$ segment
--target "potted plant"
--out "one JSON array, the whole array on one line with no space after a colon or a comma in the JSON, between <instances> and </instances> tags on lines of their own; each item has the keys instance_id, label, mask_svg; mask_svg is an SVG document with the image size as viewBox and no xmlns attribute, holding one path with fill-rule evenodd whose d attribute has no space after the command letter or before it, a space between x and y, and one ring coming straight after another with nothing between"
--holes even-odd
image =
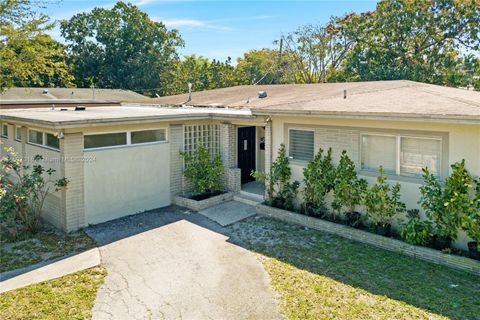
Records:
<instances>
[{"instance_id":1,"label":"potted plant","mask_svg":"<svg viewBox=\"0 0 480 320\"><path fill-rule=\"evenodd\" d=\"M332 208L340 214L342 213L342 209L345 209L344 213L347 219L347 224L353 227L360 227L361 223L361 214L355 210L356 206L361 204L365 191L368 185L366 179L358 179L354 163L348 156L345 150L342 153L336 172L333 191L334 191L334 199L332 203Z\"/></svg>"},{"instance_id":2,"label":"potted plant","mask_svg":"<svg viewBox=\"0 0 480 320\"><path fill-rule=\"evenodd\" d=\"M473 179L469 174L465 167L465 160L451 165L452 170L452 174L445 179L444 187L441 185L439 179L435 176L426 168L423 169L423 174L424 184L420 187L421 197L419 202L426 214L434 223L434 246L436 249L443 250L450 247L452 240L456 240L458 230L461 224L462 219L469 210L471 203L471 195L473 183Z\"/></svg>"},{"instance_id":3,"label":"potted plant","mask_svg":"<svg viewBox=\"0 0 480 320\"><path fill-rule=\"evenodd\" d=\"M432 226L430 221L422 221L420 217L419 209L411 209L407 211L407 222L401 225L401 230L400 234L403 239L408 243L416 245L420 245L424 246L431 242L433 236L432 233Z\"/></svg>"},{"instance_id":4,"label":"potted plant","mask_svg":"<svg viewBox=\"0 0 480 320\"><path fill-rule=\"evenodd\" d=\"M462 217L461 224L462 228L473 241L467 242L470 257L477 260L480 260L480 245L479 247L480 239L480 178L477 178L475 182L475 192L466 211Z\"/></svg>"},{"instance_id":5,"label":"potted plant","mask_svg":"<svg viewBox=\"0 0 480 320\"><path fill-rule=\"evenodd\" d=\"M291 182L291 170L288 158L286 154L286 149L284 144L281 144L276 160L272 164L272 168L269 174L256 171L252 172L251 174L255 179L263 184L266 188L267 197L266 202L268 205L287 210L294 210L294 201L298 193L298 190L300 183L296 181Z\"/></svg>"},{"instance_id":6,"label":"potted plant","mask_svg":"<svg viewBox=\"0 0 480 320\"><path fill-rule=\"evenodd\" d=\"M384 169L381 165L379 169L379 174L374 185L367 189L364 199L364 203L367 215L374 225L376 233L387 237L391 236L391 223L394 216L399 213L405 211L405 204L400 201L400 185L398 182L392 187L386 182L387 178L384 173Z\"/></svg>"},{"instance_id":7,"label":"potted plant","mask_svg":"<svg viewBox=\"0 0 480 320\"><path fill-rule=\"evenodd\" d=\"M335 168L332 162L332 149L330 148L324 157L323 153L323 149L319 149L313 160L311 160L303 170L304 179L303 200L303 210L305 214L320 217L324 216L326 212L325 199L326 195L333 189L335 176Z\"/></svg>"}]
</instances>

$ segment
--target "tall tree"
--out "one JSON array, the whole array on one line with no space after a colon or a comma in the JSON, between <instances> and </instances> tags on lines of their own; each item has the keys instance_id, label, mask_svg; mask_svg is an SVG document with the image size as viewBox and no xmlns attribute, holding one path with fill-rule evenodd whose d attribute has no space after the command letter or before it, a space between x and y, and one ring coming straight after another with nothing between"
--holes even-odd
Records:
<instances>
[{"instance_id":1,"label":"tall tree","mask_svg":"<svg viewBox=\"0 0 480 320\"><path fill-rule=\"evenodd\" d=\"M0 90L13 86L69 86L73 79L66 61L65 47L44 32L53 29L53 24L49 23L49 18L34 9L30 0L1 0L0 5Z\"/></svg>"},{"instance_id":2,"label":"tall tree","mask_svg":"<svg viewBox=\"0 0 480 320\"><path fill-rule=\"evenodd\" d=\"M157 93L161 95L165 93L173 72L175 63L178 58L177 49L184 44L177 30L168 30L163 23L151 20L147 14L139 10L136 6L118 1L112 9L94 8L91 12L75 14L70 20L62 20L61 25L61 32L68 44L77 85L85 88L93 83L98 86L109 88L118 88L129 89L148 94Z\"/></svg>"},{"instance_id":3,"label":"tall tree","mask_svg":"<svg viewBox=\"0 0 480 320\"><path fill-rule=\"evenodd\" d=\"M478 0L464 0L460 1L444 0L383 0L378 3L375 11L359 14L350 14L342 18L340 24L348 36L355 44L346 61L344 71L345 79L358 80L406 79L443 84L455 84L449 82L449 74L455 73L461 62L460 52L468 50L478 51L480 44L480 13Z\"/></svg>"},{"instance_id":4,"label":"tall tree","mask_svg":"<svg viewBox=\"0 0 480 320\"><path fill-rule=\"evenodd\" d=\"M338 24L336 18L331 18L327 24L311 24L300 27L298 30L288 35L285 39L286 49L286 53L292 57L294 64L293 75L294 73L296 83L314 83L325 82L335 75L353 44L353 40L347 38L342 26Z\"/></svg>"}]
</instances>

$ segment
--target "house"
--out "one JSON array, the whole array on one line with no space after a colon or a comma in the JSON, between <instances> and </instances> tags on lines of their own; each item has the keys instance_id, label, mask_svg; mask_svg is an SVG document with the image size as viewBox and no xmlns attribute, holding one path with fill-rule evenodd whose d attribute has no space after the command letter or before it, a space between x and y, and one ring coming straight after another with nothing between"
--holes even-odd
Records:
<instances>
[{"instance_id":1,"label":"house","mask_svg":"<svg viewBox=\"0 0 480 320\"><path fill-rule=\"evenodd\" d=\"M158 106L128 106L88 108L84 111L39 109L2 110L0 116L2 139L5 146L12 146L28 159L36 154L43 154L45 162L71 181L68 189L50 196L45 207L45 218L64 230L72 230L131 214L171 204L175 195L188 191L188 185L183 178L183 162L179 154L180 149L189 153L200 143L221 154L225 168L223 177L226 188L237 193L243 184L252 180L250 173L253 169L268 172L281 144L286 144L294 179L302 180L302 170L318 149L332 147L335 162L343 150L354 160L360 176L372 182L377 174L378 166L383 164L390 182L400 182L402 198L409 208L418 207L421 168L427 165L441 179L449 174L450 164L465 158L468 169L473 175L480 176L480 93L476 92L408 81L379 81L372 82L290 85L242 86L193 93L190 100L186 94L152 99ZM467 238L461 233L456 245L464 248Z\"/></svg>"},{"instance_id":2,"label":"house","mask_svg":"<svg viewBox=\"0 0 480 320\"><path fill-rule=\"evenodd\" d=\"M4 92L0 92L0 109L13 109L36 108L50 108L53 106L57 108L70 107L74 107L79 105L91 107L96 106L118 106L122 103L131 103L148 101L148 97L142 95L129 90L111 89L81 88L45 88L23 87L8 88Z\"/></svg>"}]
</instances>

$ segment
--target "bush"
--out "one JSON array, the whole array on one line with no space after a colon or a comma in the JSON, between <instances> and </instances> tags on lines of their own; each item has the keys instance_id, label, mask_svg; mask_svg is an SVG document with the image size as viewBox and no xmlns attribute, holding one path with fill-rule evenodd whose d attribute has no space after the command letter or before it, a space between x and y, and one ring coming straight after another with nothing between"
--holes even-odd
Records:
<instances>
[{"instance_id":1,"label":"bush","mask_svg":"<svg viewBox=\"0 0 480 320\"><path fill-rule=\"evenodd\" d=\"M256 171L252 172L251 174L255 179L263 184L266 188L267 194L267 198L266 200L267 204L280 208L290 210L294 210L294 201L298 193L299 183L298 181L291 182L291 170L289 166L289 161L286 152L285 145L281 144L276 160L272 164L272 168L270 173L264 173Z\"/></svg>"},{"instance_id":2,"label":"bush","mask_svg":"<svg viewBox=\"0 0 480 320\"><path fill-rule=\"evenodd\" d=\"M304 210L306 214L317 216L321 216L326 211L325 206L325 197L334 188L335 173L336 175L335 168L332 162L332 150L330 147L325 156L323 154L323 150L319 149L313 160L311 160L303 170L304 180L303 198L304 202Z\"/></svg>"},{"instance_id":3,"label":"bush","mask_svg":"<svg viewBox=\"0 0 480 320\"><path fill-rule=\"evenodd\" d=\"M400 234L403 239L410 244L426 246L432 239L432 226L430 221L422 221L418 209L412 209L407 211L408 221L401 226L401 230Z\"/></svg>"},{"instance_id":4,"label":"bush","mask_svg":"<svg viewBox=\"0 0 480 320\"><path fill-rule=\"evenodd\" d=\"M183 152L180 153L184 160L185 164L184 176L193 184L194 193L199 194L203 194L212 193L219 190L221 187L220 179L223 173L223 166L221 158L219 154L212 157L206 147L202 145L198 145L196 149L191 155Z\"/></svg>"},{"instance_id":5,"label":"bush","mask_svg":"<svg viewBox=\"0 0 480 320\"><path fill-rule=\"evenodd\" d=\"M445 179L445 184L443 189L438 179L426 168L423 169L423 174L424 184L420 187L421 197L419 203L424 210L426 214L434 223L434 235L440 239L456 239L458 230L464 218L463 224L467 227L471 225L473 231L475 228L474 223L470 225L468 216L473 217L472 221L474 221L476 215L475 202L472 198L474 180L465 167L465 161L464 160L451 165L452 170L452 174Z\"/></svg>"},{"instance_id":6,"label":"bush","mask_svg":"<svg viewBox=\"0 0 480 320\"><path fill-rule=\"evenodd\" d=\"M380 166L379 171L380 175L378 176L374 185L367 189L364 200L364 204L366 208L366 212L370 220L377 226L386 227L390 225L394 216L397 214L405 211L405 204L400 201L400 185L398 182L392 187L386 182L387 178L384 174L384 170L382 166Z\"/></svg>"},{"instance_id":7,"label":"bush","mask_svg":"<svg viewBox=\"0 0 480 320\"><path fill-rule=\"evenodd\" d=\"M472 240L480 244L480 178L475 179L475 192L473 193L471 202L468 206L467 210L464 213L461 220L461 226L462 228Z\"/></svg>"},{"instance_id":8,"label":"bush","mask_svg":"<svg viewBox=\"0 0 480 320\"><path fill-rule=\"evenodd\" d=\"M355 211L356 206L361 204L364 195L368 185L366 179L359 179L358 180L354 162L350 159L345 151L343 151L338 165L334 182L334 201L332 202L332 206L340 215L343 208L346 208L346 214L352 215Z\"/></svg>"},{"instance_id":9,"label":"bush","mask_svg":"<svg viewBox=\"0 0 480 320\"><path fill-rule=\"evenodd\" d=\"M46 198L53 188L55 192L63 189L67 187L68 182L66 178L54 179L49 178L56 172L52 169L45 169L40 163L42 156L38 155L33 158L34 163L32 167L25 165L13 148L5 148L6 154L1 160L0 177L0 221L2 238L8 239L13 241L17 240L21 236L27 236L38 231L42 209Z\"/></svg>"}]
</instances>

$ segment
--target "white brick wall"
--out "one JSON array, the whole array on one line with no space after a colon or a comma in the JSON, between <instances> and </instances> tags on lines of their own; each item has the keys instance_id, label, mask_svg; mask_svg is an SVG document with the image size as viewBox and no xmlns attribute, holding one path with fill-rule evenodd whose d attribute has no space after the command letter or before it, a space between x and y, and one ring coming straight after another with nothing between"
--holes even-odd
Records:
<instances>
[{"instance_id":1,"label":"white brick wall","mask_svg":"<svg viewBox=\"0 0 480 320\"><path fill-rule=\"evenodd\" d=\"M170 125L169 129L170 157L170 183L171 193L172 197L179 194L183 192L184 181L183 174L183 160L180 155L180 151L183 151L184 136L183 135L183 125Z\"/></svg>"}]
</instances>

